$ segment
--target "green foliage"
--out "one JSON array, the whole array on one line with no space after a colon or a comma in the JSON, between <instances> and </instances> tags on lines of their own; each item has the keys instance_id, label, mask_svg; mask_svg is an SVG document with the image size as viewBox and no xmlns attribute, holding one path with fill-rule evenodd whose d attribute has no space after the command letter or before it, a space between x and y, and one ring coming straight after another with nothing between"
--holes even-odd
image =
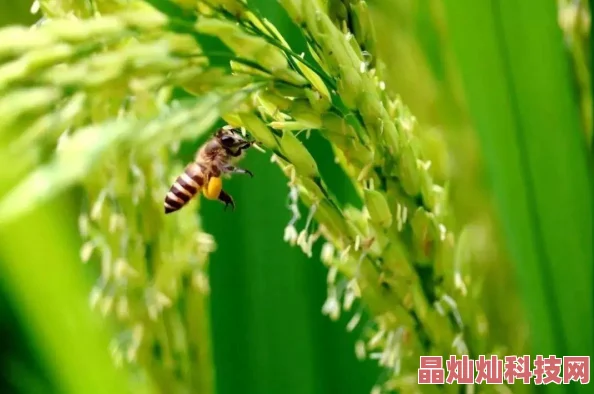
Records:
<instances>
[{"instance_id":1,"label":"green foliage","mask_svg":"<svg viewBox=\"0 0 594 394\"><path fill-rule=\"evenodd\" d=\"M464 74L464 83L472 116L482 143L503 226L512 255L518 263L517 268L528 310L535 352L539 354L564 354L591 353L593 344L590 333L594 323L591 316L583 313L593 309L591 294L592 284L592 181L588 155L580 128L577 107L573 99L568 66L564 60L561 34L555 23L555 9L554 5L540 6L526 2L513 7L502 5L494 14L490 8L461 3L446 7L451 21L453 43ZM481 25L484 33L480 40L470 40L466 34ZM483 76L487 72L492 83L485 89Z\"/></svg>"},{"instance_id":2,"label":"green foliage","mask_svg":"<svg viewBox=\"0 0 594 394\"><path fill-rule=\"evenodd\" d=\"M90 301L113 336L109 347L114 365L124 369L134 393L290 392L279 371L302 383L294 392L346 391L351 387L333 366L330 380L312 360L326 360L322 350L333 327L322 337L311 311L320 311L357 336L353 356L375 362L373 391L415 392L419 355L523 354L527 349L522 309L507 306L517 302L514 292L497 288L512 280L506 250L515 264L531 330L530 344L537 353L578 354L591 347L591 318L570 303L591 289L591 174L574 104L553 7L502 6L499 15L483 5L425 2L417 9L407 2L386 6L381 2L280 0L285 12L265 10L264 4L235 0L45 1L39 3L47 20L33 27L10 26L0 31L0 218L5 279L18 299L22 315L32 319L34 336L47 360L64 339L42 322L69 298L87 341L74 342L73 352L96 361L95 371L85 374L68 356L49 366L61 391L77 393L104 380L121 390L120 376L99 353L108 347L81 301L85 290L67 244L77 242L91 277ZM227 182L239 209L228 215L217 205L194 201L180 213L163 216L163 199L171 183L220 121L245 129L271 156L272 165L255 151L245 162L257 176L249 185ZM21 245L35 214L39 216L39 236L48 237L51 220L59 221L59 211L41 213L46 205L74 188L80 192L79 237L75 242L54 231L48 253L54 271L49 284L27 280L27 273L37 270L41 254ZM582 125L591 139L589 81L581 71ZM485 191L477 187L483 160L493 185L496 217ZM325 303L316 305L322 295L309 288L310 276L326 274ZM295 315L308 317L278 334ZM452 40L440 46L445 21ZM47 299L50 309L34 308L35 299ZM434 386L431 391L457 392L456 386ZM304 252L300 255L280 244L280 238ZM304 269L306 257L324 264ZM578 47L574 46L574 64L581 65ZM287 222L279 215L288 199ZM542 18L522 25L536 11ZM72 336L66 317L58 322ZM478 155L473 128L484 155ZM261 297L264 288L276 297ZM436 102L438 110L429 109L427 102ZM63 364L73 373L60 373ZM499 242L501 230L507 249Z\"/></svg>"}]
</instances>

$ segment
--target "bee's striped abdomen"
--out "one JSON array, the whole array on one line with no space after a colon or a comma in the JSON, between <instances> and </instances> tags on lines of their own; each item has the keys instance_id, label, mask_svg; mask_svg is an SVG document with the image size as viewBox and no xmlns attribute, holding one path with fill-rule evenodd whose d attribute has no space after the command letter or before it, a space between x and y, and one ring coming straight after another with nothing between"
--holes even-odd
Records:
<instances>
[{"instance_id":1,"label":"bee's striped abdomen","mask_svg":"<svg viewBox=\"0 0 594 394\"><path fill-rule=\"evenodd\" d=\"M185 170L174 182L166 196L164 203L165 214L177 211L187 204L201 189L204 183L204 176L201 168L197 163L192 163L187 166Z\"/></svg>"}]
</instances>

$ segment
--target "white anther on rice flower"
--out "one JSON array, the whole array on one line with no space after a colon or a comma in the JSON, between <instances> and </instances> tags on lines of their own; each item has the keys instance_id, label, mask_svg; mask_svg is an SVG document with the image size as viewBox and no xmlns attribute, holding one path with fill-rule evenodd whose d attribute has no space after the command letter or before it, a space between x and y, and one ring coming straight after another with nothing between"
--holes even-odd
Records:
<instances>
[{"instance_id":1,"label":"white anther on rice flower","mask_svg":"<svg viewBox=\"0 0 594 394\"><path fill-rule=\"evenodd\" d=\"M83 263L87 263L89 261L96 246L94 242L92 241L86 241L82 246L80 250L80 256L81 260Z\"/></svg>"},{"instance_id":2,"label":"white anther on rice flower","mask_svg":"<svg viewBox=\"0 0 594 394\"><path fill-rule=\"evenodd\" d=\"M302 245L302 250L307 256L311 258L313 255L313 246L315 242L319 237L321 235L316 232L316 233L309 234L303 246Z\"/></svg>"},{"instance_id":3,"label":"white anther on rice flower","mask_svg":"<svg viewBox=\"0 0 594 394\"><path fill-rule=\"evenodd\" d=\"M337 296L335 287L328 288L328 296L322 308L322 314L329 316L331 320L336 321L340 316L340 307Z\"/></svg>"},{"instance_id":4,"label":"white anther on rice flower","mask_svg":"<svg viewBox=\"0 0 594 394\"><path fill-rule=\"evenodd\" d=\"M357 178L357 182L361 182L366 179L368 175L370 170L373 166L373 162L370 162L361 170Z\"/></svg>"},{"instance_id":5,"label":"white anther on rice flower","mask_svg":"<svg viewBox=\"0 0 594 394\"><path fill-rule=\"evenodd\" d=\"M355 354L358 360L364 360L366 357L366 352L365 343L364 341L360 339L356 341L355 346Z\"/></svg>"},{"instance_id":6,"label":"white anther on rice flower","mask_svg":"<svg viewBox=\"0 0 594 394\"><path fill-rule=\"evenodd\" d=\"M361 290L359 286L358 282L356 278L352 278L347 285L353 292L356 298L360 298L361 296Z\"/></svg>"},{"instance_id":7,"label":"white anther on rice flower","mask_svg":"<svg viewBox=\"0 0 594 394\"><path fill-rule=\"evenodd\" d=\"M208 253L212 252L216 250L216 242L214 238L211 234L204 232L199 232L196 236L196 241L201 251L204 251Z\"/></svg>"},{"instance_id":8,"label":"white anther on rice flower","mask_svg":"<svg viewBox=\"0 0 594 394\"><path fill-rule=\"evenodd\" d=\"M334 265L329 268L327 276L327 283L328 285L332 285L335 283L338 272L338 268Z\"/></svg>"},{"instance_id":9,"label":"white anther on rice flower","mask_svg":"<svg viewBox=\"0 0 594 394\"><path fill-rule=\"evenodd\" d=\"M461 315L460 315L456 301L450 296L446 294L444 294L441 299L442 300L447 304L448 304L460 329L462 330L464 328L464 324Z\"/></svg>"},{"instance_id":10,"label":"white anther on rice flower","mask_svg":"<svg viewBox=\"0 0 594 394\"><path fill-rule=\"evenodd\" d=\"M285 242L289 242L293 247L297 242L298 238L298 234L296 229L294 225L290 224L289 225L285 227L283 239Z\"/></svg>"},{"instance_id":11,"label":"white anther on rice flower","mask_svg":"<svg viewBox=\"0 0 594 394\"><path fill-rule=\"evenodd\" d=\"M368 70L367 69L368 66L366 62L361 62L359 66L359 72L363 74L364 73Z\"/></svg>"},{"instance_id":12,"label":"white anther on rice flower","mask_svg":"<svg viewBox=\"0 0 594 394\"><path fill-rule=\"evenodd\" d=\"M129 316L129 308L128 299L125 295L121 295L117 300L116 305L116 315L117 315L119 319L123 320L128 318Z\"/></svg>"},{"instance_id":13,"label":"white anther on rice flower","mask_svg":"<svg viewBox=\"0 0 594 394\"><path fill-rule=\"evenodd\" d=\"M200 271L199 271L192 275L192 283L193 287L197 289L201 294L208 295L210 292L210 287L208 278L204 272Z\"/></svg>"},{"instance_id":14,"label":"white anther on rice flower","mask_svg":"<svg viewBox=\"0 0 594 394\"><path fill-rule=\"evenodd\" d=\"M370 349L372 349L376 347L380 342L382 338L383 338L385 334L385 330L383 329L379 329L376 334L368 341L368 345Z\"/></svg>"},{"instance_id":15,"label":"white anther on rice flower","mask_svg":"<svg viewBox=\"0 0 594 394\"><path fill-rule=\"evenodd\" d=\"M68 143L71 136L70 135L71 130L70 131L70 127L63 132L59 136L56 144L56 148L55 148L57 152L61 151L65 144Z\"/></svg>"},{"instance_id":16,"label":"white anther on rice flower","mask_svg":"<svg viewBox=\"0 0 594 394\"><path fill-rule=\"evenodd\" d=\"M356 295L353 290L347 286L343 300L343 309L346 311L350 311L354 302L356 298Z\"/></svg>"},{"instance_id":17,"label":"white anther on rice flower","mask_svg":"<svg viewBox=\"0 0 594 394\"><path fill-rule=\"evenodd\" d=\"M383 356L383 353L381 352L373 352L369 354L369 359L376 360L381 360Z\"/></svg>"},{"instance_id":18,"label":"white anther on rice flower","mask_svg":"<svg viewBox=\"0 0 594 394\"><path fill-rule=\"evenodd\" d=\"M441 316L445 316L445 311L440 301L436 301L434 304L434 306L436 310Z\"/></svg>"},{"instance_id":19,"label":"white anther on rice flower","mask_svg":"<svg viewBox=\"0 0 594 394\"><path fill-rule=\"evenodd\" d=\"M460 290L461 293L464 297L467 296L467 289L466 285L463 280L461 274L457 270L454 274L454 284L456 288Z\"/></svg>"},{"instance_id":20,"label":"white anther on rice flower","mask_svg":"<svg viewBox=\"0 0 594 394\"><path fill-rule=\"evenodd\" d=\"M132 341L135 345L139 345L141 344L144 333L144 327L142 323L139 323L135 324L132 330Z\"/></svg>"},{"instance_id":21,"label":"white anther on rice flower","mask_svg":"<svg viewBox=\"0 0 594 394\"><path fill-rule=\"evenodd\" d=\"M379 85L380 90L385 91L386 87L386 85L384 81L381 81L380 80Z\"/></svg>"},{"instance_id":22,"label":"white anther on rice flower","mask_svg":"<svg viewBox=\"0 0 594 394\"><path fill-rule=\"evenodd\" d=\"M359 235L357 234L355 238L354 251L359 251L360 246L361 242L361 239Z\"/></svg>"},{"instance_id":23,"label":"white anther on rice flower","mask_svg":"<svg viewBox=\"0 0 594 394\"><path fill-rule=\"evenodd\" d=\"M452 346L458 354L468 354L468 349L463 337L462 333L458 334L458 336L457 334L452 343Z\"/></svg>"},{"instance_id":24,"label":"white anther on rice flower","mask_svg":"<svg viewBox=\"0 0 594 394\"><path fill-rule=\"evenodd\" d=\"M356 327L359 323L361 318L361 313L358 312L354 314L347 324L346 328L348 332L352 332Z\"/></svg>"},{"instance_id":25,"label":"white anther on rice flower","mask_svg":"<svg viewBox=\"0 0 594 394\"><path fill-rule=\"evenodd\" d=\"M90 227L89 218L86 213L81 213L78 218L78 226L79 232L82 237L87 237L89 234Z\"/></svg>"},{"instance_id":26,"label":"white anther on rice flower","mask_svg":"<svg viewBox=\"0 0 594 394\"><path fill-rule=\"evenodd\" d=\"M348 260L348 255L350 251L351 247L351 245L348 245L340 254L340 255L339 259L342 264Z\"/></svg>"},{"instance_id":27,"label":"white anther on rice flower","mask_svg":"<svg viewBox=\"0 0 594 394\"><path fill-rule=\"evenodd\" d=\"M34 15L38 13L40 9L40 4L39 0L35 0L32 4L29 11L30 11L30 13Z\"/></svg>"},{"instance_id":28,"label":"white anther on rice flower","mask_svg":"<svg viewBox=\"0 0 594 394\"><path fill-rule=\"evenodd\" d=\"M272 163L276 163L278 158L278 156L277 155L273 153L270 158L270 162Z\"/></svg>"},{"instance_id":29,"label":"white anther on rice flower","mask_svg":"<svg viewBox=\"0 0 594 394\"><path fill-rule=\"evenodd\" d=\"M442 186L435 184L433 184L432 187L432 191L437 194L442 194L444 192L444 188Z\"/></svg>"},{"instance_id":30,"label":"white anther on rice flower","mask_svg":"<svg viewBox=\"0 0 594 394\"><path fill-rule=\"evenodd\" d=\"M323 246L322 245L321 256L321 261L326 265L330 265L332 261L334 258L334 254L335 250L334 245L329 242L325 242Z\"/></svg>"},{"instance_id":31,"label":"white anther on rice flower","mask_svg":"<svg viewBox=\"0 0 594 394\"><path fill-rule=\"evenodd\" d=\"M302 249L307 247L305 246L307 246L306 242L308 234L306 229L300 231L297 238L297 243Z\"/></svg>"},{"instance_id":32,"label":"white anther on rice flower","mask_svg":"<svg viewBox=\"0 0 594 394\"><path fill-rule=\"evenodd\" d=\"M95 309L101 299L102 295L102 290L100 287L94 286L96 287L93 287L89 295L89 303L91 310Z\"/></svg>"},{"instance_id":33,"label":"white anther on rice flower","mask_svg":"<svg viewBox=\"0 0 594 394\"><path fill-rule=\"evenodd\" d=\"M299 191L297 187L296 186L292 186L290 189L289 196L292 202L297 203L299 196Z\"/></svg>"},{"instance_id":34,"label":"white anther on rice flower","mask_svg":"<svg viewBox=\"0 0 594 394\"><path fill-rule=\"evenodd\" d=\"M125 217L122 215L118 213L112 213L109 218L108 232L113 233L124 228L125 226Z\"/></svg>"},{"instance_id":35,"label":"white anther on rice flower","mask_svg":"<svg viewBox=\"0 0 594 394\"><path fill-rule=\"evenodd\" d=\"M116 279L126 279L132 277L138 277L138 272L131 266L130 266L126 259L120 256L114 263L114 275Z\"/></svg>"},{"instance_id":36,"label":"white anther on rice flower","mask_svg":"<svg viewBox=\"0 0 594 394\"><path fill-rule=\"evenodd\" d=\"M382 351L382 356L379 363L383 366L389 366L389 361L392 357L393 348L392 350L393 341L395 336L395 335L394 331L389 331L387 335L383 352Z\"/></svg>"},{"instance_id":37,"label":"white anther on rice flower","mask_svg":"<svg viewBox=\"0 0 594 394\"><path fill-rule=\"evenodd\" d=\"M439 225L440 235L440 239L441 241L445 241L447 233L447 229L446 229L445 225L440 223Z\"/></svg>"},{"instance_id":38,"label":"white anther on rice flower","mask_svg":"<svg viewBox=\"0 0 594 394\"><path fill-rule=\"evenodd\" d=\"M162 309L165 307L169 307L173 304L172 303L171 299L161 292L157 291L155 294L155 300L158 305Z\"/></svg>"},{"instance_id":39,"label":"white anther on rice flower","mask_svg":"<svg viewBox=\"0 0 594 394\"><path fill-rule=\"evenodd\" d=\"M381 394L382 390L381 386L375 385L372 389L370 393L371 394Z\"/></svg>"},{"instance_id":40,"label":"white anther on rice flower","mask_svg":"<svg viewBox=\"0 0 594 394\"><path fill-rule=\"evenodd\" d=\"M417 160L417 165L419 168L423 168L425 170L429 170L432 164L430 160L425 161L418 159Z\"/></svg>"},{"instance_id":41,"label":"white anther on rice flower","mask_svg":"<svg viewBox=\"0 0 594 394\"><path fill-rule=\"evenodd\" d=\"M157 321L159 313L160 312L156 305L152 304L148 305L147 306L147 312L150 320L155 321Z\"/></svg>"},{"instance_id":42,"label":"white anther on rice flower","mask_svg":"<svg viewBox=\"0 0 594 394\"><path fill-rule=\"evenodd\" d=\"M138 349L136 346L129 346L126 350L126 360L130 363L136 361Z\"/></svg>"},{"instance_id":43,"label":"white anther on rice flower","mask_svg":"<svg viewBox=\"0 0 594 394\"><path fill-rule=\"evenodd\" d=\"M265 153L267 152L259 145L261 144L255 143L251 145L253 146L252 147L260 152Z\"/></svg>"},{"instance_id":44,"label":"white anther on rice flower","mask_svg":"<svg viewBox=\"0 0 594 394\"><path fill-rule=\"evenodd\" d=\"M102 209L108 192L107 188L103 188L100 192L95 202L92 207L90 217L92 220L97 221L101 218Z\"/></svg>"},{"instance_id":45,"label":"white anther on rice flower","mask_svg":"<svg viewBox=\"0 0 594 394\"><path fill-rule=\"evenodd\" d=\"M110 294L111 295L104 295L100 301L99 302L99 309L102 315L105 317L112 311L114 302L114 296Z\"/></svg>"}]
</instances>

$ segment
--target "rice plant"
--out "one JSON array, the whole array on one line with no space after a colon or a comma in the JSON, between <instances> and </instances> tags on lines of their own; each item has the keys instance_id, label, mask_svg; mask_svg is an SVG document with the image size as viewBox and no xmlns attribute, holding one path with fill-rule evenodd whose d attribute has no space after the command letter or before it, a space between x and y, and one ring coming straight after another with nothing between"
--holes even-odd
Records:
<instances>
[{"instance_id":1,"label":"rice plant","mask_svg":"<svg viewBox=\"0 0 594 394\"><path fill-rule=\"evenodd\" d=\"M369 1L278 0L300 34L305 53L295 49L258 6L241 0L69 0L36 0L31 9L42 18L33 26L11 25L0 30L0 154L1 182L0 217L7 235L25 237L18 225L72 188L80 190L78 224L79 258L93 278L88 307L110 331L110 362L96 368L124 378L134 393L216 393L209 315L209 263L218 241L204 229L199 213L204 203L197 197L179 214L164 216L162 203L169 188L187 163L179 155L181 145L203 143L223 121L252 137L285 177L289 220L281 237L311 258L317 246L327 271L327 299L319 309L333 321L348 315L346 330L359 333L353 351L359 359L372 359L382 371L370 392L418 392L419 355L522 355L534 349L577 350L573 347L556 348L527 328L535 319L519 303L521 295L495 287L511 277L509 259L528 258L520 246L503 247L500 232L512 234L505 210L501 222L494 218L497 205L475 187L491 157L474 161L480 144L490 140L471 137L474 121L468 121L464 100L451 104L459 118L445 116L447 106L432 120L417 101L424 123L407 104L406 83L397 54L414 53L405 38L387 43L387 35L407 26L390 26L390 9L404 18L413 9L405 2L393 7ZM349 200L324 176L309 146L313 134L325 139L354 196ZM585 46L575 45L572 52L581 86L581 127L591 142L591 98L588 66L583 62ZM19 265L16 248L4 250L15 289L40 295L38 286L22 280L33 266ZM115 381L113 377L88 376L56 375L65 392L80 392L87 382ZM469 70L473 59L464 57L460 31L453 28L453 47ZM452 23L459 7L450 3L435 13ZM504 293L514 305L486 303L490 296ZM47 355L57 350L62 337L45 340ZM428 391L458 392L458 386L426 386ZM480 110L470 105L471 119L485 126ZM444 133L429 126L434 121L461 133ZM471 141L468 151L455 144L457 138ZM530 387L501 386L502 390L523 392ZM575 258L588 262L591 247ZM489 276L498 267L507 273L494 279ZM591 199L585 180L580 190ZM115 382L113 391L128 391ZM430 91L421 87L418 97ZM468 390L484 391L483 385Z\"/></svg>"}]
</instances>

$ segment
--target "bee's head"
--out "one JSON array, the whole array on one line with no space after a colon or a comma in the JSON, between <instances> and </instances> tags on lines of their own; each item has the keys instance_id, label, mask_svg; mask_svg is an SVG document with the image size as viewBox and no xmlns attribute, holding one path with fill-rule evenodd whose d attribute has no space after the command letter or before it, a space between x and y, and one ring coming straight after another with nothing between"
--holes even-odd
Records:
<instances>
[{"instance_id":1,"label":"bee's head","mask_svg":"<svg viewBox=\"0 0 594 394\"><path fill-rule=\"evenodd\" d=\"M215 137L221 144L225 149L231 153L236 154L240 151L244 150L248 148L252 145L252 142L242 135L239 129L233 128L229 126L225 126L216 132Z\"/></svg>"}]
</instances>

